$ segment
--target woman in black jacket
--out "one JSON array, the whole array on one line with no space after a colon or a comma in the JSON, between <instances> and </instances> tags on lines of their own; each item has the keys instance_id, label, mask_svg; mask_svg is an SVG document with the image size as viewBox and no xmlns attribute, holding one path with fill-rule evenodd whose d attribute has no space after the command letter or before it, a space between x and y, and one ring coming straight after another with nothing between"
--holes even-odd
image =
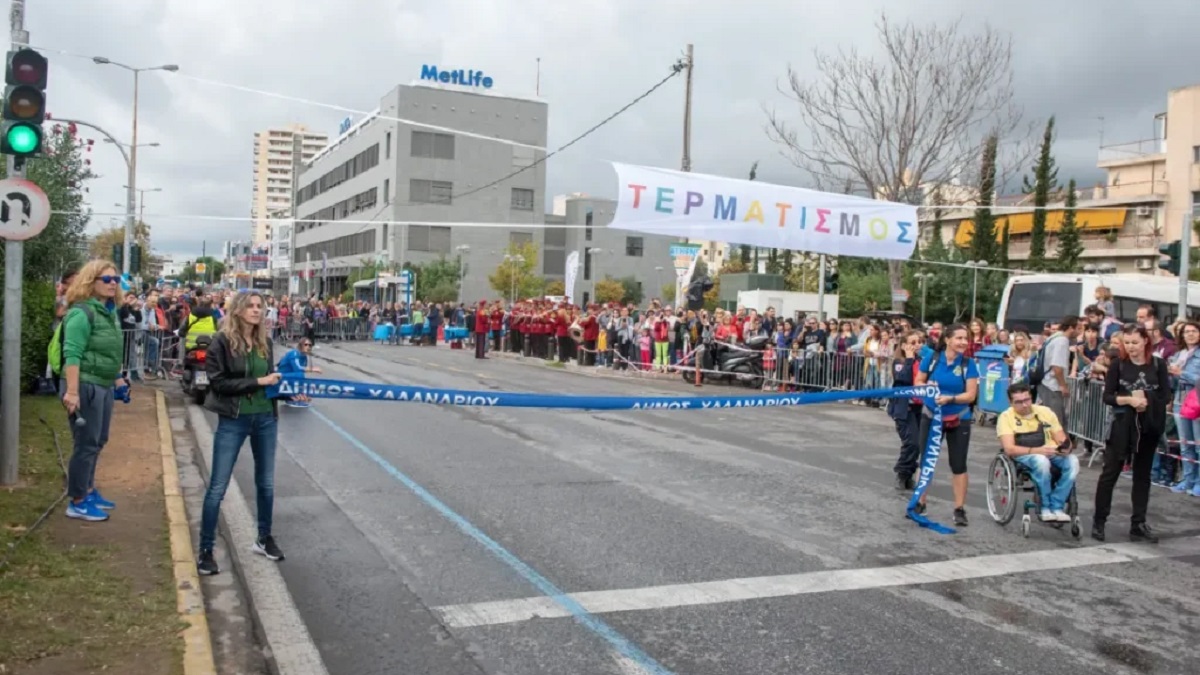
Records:
<instances>
[{"instance_id":1,"label":"woman in black jacket","mask_svg":"<svg viewBox=\"0 0 1200 675\"><path fill-rule=\"evenodd\" d=\"M1105 524L1110 511L1113 490L1128 459L1132 465L1132 511L1130 535L1132 541L1158 542L1157 538L1145 522L1151 485L1151 471L1159 439L1164 434L1168 406L1171 400L1171 390L1166 361L1153 355L1148 333L1142 325L1130 324L1125 326L1117 340L1120 348L1120 358L1110 366L1106 374L1103 401L1113 408L1113 421L1104 454L1104 464L1098 483L1095 500L1095 511L1091 536L1098 541L1105 541Z\"/></svg>"},{"instance_id":2,"label":"woman in black jacket","mask_svg":"<svg viewBox=\"0 0 1200 675\"><path fill-rule=\"evenodd\" d=\"M277 407L275 401L266 397L266 389L280 381L280 374L275 372L272 345L263 319L264 301L259 293L249 292L235 295L219 332L207 350L206 371L211 384L204 407L218 415L218 425L214 434L211 473L202 509L198 570L201 575L216 575L220 570L212 554L219 511L241 448L249 437L254 462L258 532L253 551L275 561L285 559L272 537L274 467L277 438Z\"/></svg>"},{"instance_id":3,"label":"woman in black jacket","mask_svg":"<svg viewBox=\"0 0 1200 675\"><path fill-rule=\"evenodd\" d=\"M894 468L896 476L896 489L901 490L911 490L915 487L914 476L918 468L922 451L919 431L923 402L919 399L905 399L893 398L888 401L887 412L894 422L901 445L899 456ZM917 366L920 362L919 353L926 340L922 331L910 331L905 334L892 362L893 387L906 387L914 385Z\"/></svg>"}]
</instances>

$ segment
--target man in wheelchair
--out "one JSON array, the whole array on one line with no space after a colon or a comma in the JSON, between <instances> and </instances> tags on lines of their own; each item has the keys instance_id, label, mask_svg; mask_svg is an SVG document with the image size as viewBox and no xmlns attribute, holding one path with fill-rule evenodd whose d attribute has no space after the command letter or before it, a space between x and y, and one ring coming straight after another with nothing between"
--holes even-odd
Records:
<instances>
[{"instance_id":1,"label":"man in wheelchair","mask_svg":"<svg viewBox=\"0 0 1200 675\"><path fill-rule=\"evenodd\" d=\"M1034 485L1040 500L1040 519L1045 522L1070 522L1071 518L1065 511L1080 469L1078 458L1072 455L1071 442L1053 411L1046 407L1034 404L1029 384L1018 382L1009 386L1007 393L1011 406L998 417L996 429L1004 453L1026 471ZM1053 469L1059 473L1057 480L1052 480Z\"/></svg>"}]
</instances>

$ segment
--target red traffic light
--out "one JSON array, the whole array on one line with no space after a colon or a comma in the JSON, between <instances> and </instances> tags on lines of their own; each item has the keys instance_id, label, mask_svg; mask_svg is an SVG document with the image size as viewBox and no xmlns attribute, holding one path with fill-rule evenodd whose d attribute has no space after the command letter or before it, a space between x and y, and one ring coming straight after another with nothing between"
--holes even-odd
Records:
<instances>
[{"instance_id":1,"label":"red traffic light","mask_svg":"<svg viewBox=\"0 0 1200 675\"><path fill-rule=\"evenodd\" d=\"M45 89L47 85L48 63L47 59L33 49L26 48L10 52L6 71L6 85L28 85L40 89Z\"/></svg>"}]
</instances>

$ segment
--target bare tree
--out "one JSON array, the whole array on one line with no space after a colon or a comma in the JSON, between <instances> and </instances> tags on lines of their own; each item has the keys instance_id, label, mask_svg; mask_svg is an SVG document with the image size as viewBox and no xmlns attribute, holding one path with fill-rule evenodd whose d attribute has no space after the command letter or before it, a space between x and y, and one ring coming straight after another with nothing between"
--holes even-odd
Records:
<instances>
[{"instance_id":1,"label":"bare tree","mask_svg":"<svg viewBox=\"0 0 1200 675\"><path fill-rule=\"evenodd\" d=\"M967 32L958 21L945 26L894 23L883 13L876 25L882 54L868 57L854 49L816 54L815 76L807 80L789 65L787 84L779 90L799 104L796 123L769 109L766 131L795 165L809 173L819 187L852 184L863 189L868 196L920 205L923 191L950 183L971 184L963 179L977 162L987 135L1009 138L1021 127L1022 112L1014 100L1011 38L987 26L977 32ZM902 286L902 262L890 261L889 276L893 289Z\"/></svg>"}]
</instances>

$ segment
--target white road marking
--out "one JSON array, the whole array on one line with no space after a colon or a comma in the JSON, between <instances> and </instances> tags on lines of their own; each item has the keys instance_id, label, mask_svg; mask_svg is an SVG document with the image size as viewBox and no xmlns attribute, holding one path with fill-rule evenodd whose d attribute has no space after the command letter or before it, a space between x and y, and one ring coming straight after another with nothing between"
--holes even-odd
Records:
<instances>
[{"instance_id":1,"label":"white road marking","mask_svg":"<svg viewBox=\"0 0 1200 675\"><path fill-rule=\"evenodd\" d=\"M1200 536L1166 540L1157 546L1128 543L986 556L888 567L833 570L787 575L734 579L697 583L576 593L569 596L588 611L597 614L703 605L831 592L906 586L1139 561L1195 554L1200 550ZM436 609L449 627L465 628L515 623L541 618L561 618L571 616L554 599L544 596L511 600L444 606Z\"/></svg>"}]
</instances>

